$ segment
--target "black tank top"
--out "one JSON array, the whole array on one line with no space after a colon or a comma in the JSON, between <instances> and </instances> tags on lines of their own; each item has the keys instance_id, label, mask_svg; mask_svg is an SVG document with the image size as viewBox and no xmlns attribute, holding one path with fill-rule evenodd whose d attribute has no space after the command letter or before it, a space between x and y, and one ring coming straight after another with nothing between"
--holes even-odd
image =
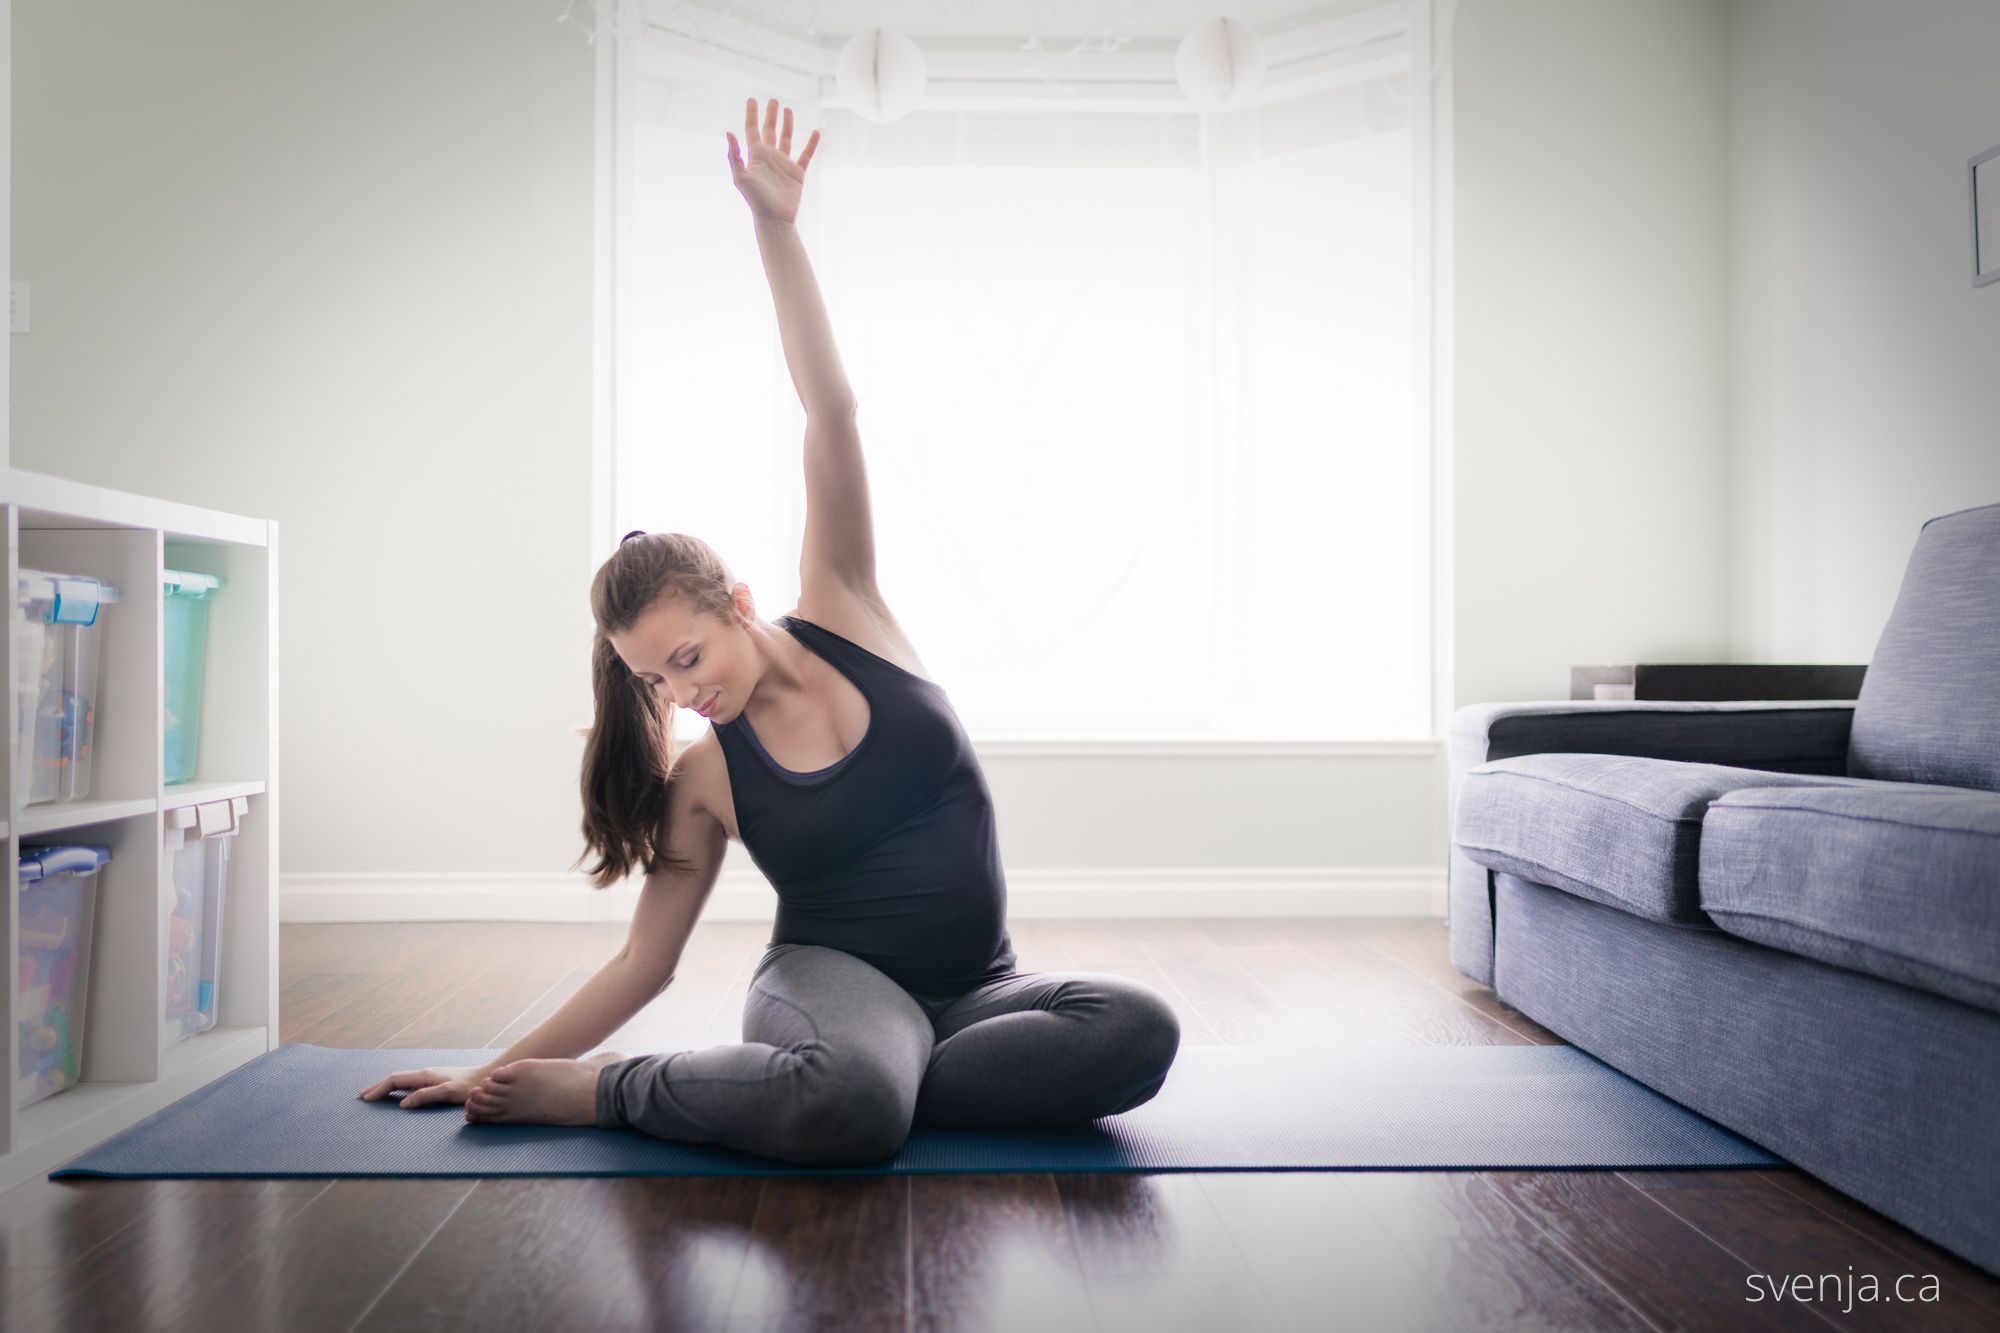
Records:
<instances>
[{"instance_id":1,"label":"black tank top","mask_svg":"<svg viewBox=\"0 0 2000 1333\"><path fill-rule=\"evenodd\" d=\"M853 681L870 705L870 724L854 751L832 765L806 774L781 768L765 750L745 715L713 725L726 760L740 836L753 861L778 892L779 902L771 943L819 944L854 954L912 991L953 996L1013 971L1017 959L1005 926L1006 892L990 793L968 738L941 687L800 616L784 615L775 622Z\"/></svg>"}]
</instances>

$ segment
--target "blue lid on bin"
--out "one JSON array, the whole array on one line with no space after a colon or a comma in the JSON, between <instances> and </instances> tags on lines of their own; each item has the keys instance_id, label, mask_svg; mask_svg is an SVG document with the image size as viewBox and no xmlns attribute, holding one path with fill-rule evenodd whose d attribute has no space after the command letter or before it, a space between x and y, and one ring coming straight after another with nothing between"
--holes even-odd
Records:
<instances>
[{"instance_id":1,"label":"blue lid on bin","mask_svg":"<svg viewBox=\"0 0 2000 1333\"><path fill-rule=\"evenodd\" d=\"M163 571L163 582L166 586L168 596L180 596L201 599L223 586L224 580L219 576L198 572L167 569Z\"/></svg>"},{"instance_id":2,"label":"blue lid on bin","mask_svg":"<svg viewBox=\"0 0 2000 1333\"><path fill-rule=\"evenodd\" d=\"M100 605L115 603L118 599L117 588L92 578L24 568L18 572L19 597L51 602L51 609L44 623L90 626L95 623Z\"/></svg>"},{"instance_id":3,"label":"blue lid on bin","mask_svg":"<svg viewBox=\"0 0 2000 1333\"><path fill-rule=\"evenodd\" d=\"M110 848L102 846L63 845L21 849L18 862L20 882L25 884L62 874L94 873L111 859Z\"/></svg>"}]
</instances>

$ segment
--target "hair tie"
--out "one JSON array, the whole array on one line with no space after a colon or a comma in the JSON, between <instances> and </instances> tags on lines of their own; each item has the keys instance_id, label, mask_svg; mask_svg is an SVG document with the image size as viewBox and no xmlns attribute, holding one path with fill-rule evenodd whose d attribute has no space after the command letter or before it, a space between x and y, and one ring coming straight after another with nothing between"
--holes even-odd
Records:
<instances>
[{"instance_id":1,"label":"hair tie","mask_svg":"<svg viewBox=\"0 0 2000 1333\"><path fill-rule=\"evenodd\" d=\"M621 540L621 545L635 537L645 535L644 530L637 530L635 529L624 536Z\"/></svg>"}]
</instances>

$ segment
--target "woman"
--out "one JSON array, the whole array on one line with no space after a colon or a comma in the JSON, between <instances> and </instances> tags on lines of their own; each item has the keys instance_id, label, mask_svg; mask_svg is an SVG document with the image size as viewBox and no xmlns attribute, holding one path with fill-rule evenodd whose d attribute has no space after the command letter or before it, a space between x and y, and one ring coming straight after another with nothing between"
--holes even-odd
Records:
<instances>
[{"instance_id":1,"label":"woman","mask_svg":"<svg viewBox=\"0 0 2000 1333\"><path fill-rule=\"evenodd\" d=\"M808 414L804 452L808 498L798 609L767 622L712 548L687 534L632 532L593 578L596 716L583 766L584 826L597 888L621 881L635 864L647 871L626 946L556 1013L485 1068L398 1072L361 1094L371 1100L408 1087L402 1106L464 1102L468 1121L627 1127L677 1142L712 1143L800 1163L853 1164L893 1157L913 1124L1002 1127L1072 1124L1132 1109L1157 1093L1179 1048L1179 1025L1172 1007L1140 982L1098 973L1020 973L1005 925L1005 890L986 780L943 689L934 683L876 587L871 514L854 405L795 223L818 132L792 161L792 113L770 100L760 132L753 98L746 102L747 164L727 133L733 182L751 208L788 363ZM731 840L740 841L780 894L774 934L749 986L740 1045L632 1057L609 1051L586 1061L551 1057L590 1049L666 988ZM674 708L693 707L712 729L676 757L670 746Z\"/></svg>"}]
</instances>

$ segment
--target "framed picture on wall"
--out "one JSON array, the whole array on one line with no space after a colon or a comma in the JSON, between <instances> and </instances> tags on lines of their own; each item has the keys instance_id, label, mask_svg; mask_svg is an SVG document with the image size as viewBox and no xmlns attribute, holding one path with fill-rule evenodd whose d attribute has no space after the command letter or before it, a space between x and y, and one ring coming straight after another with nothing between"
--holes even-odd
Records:
<instances>
[{"instance_id":1,"label":"framed picture on wall","mask_svg":"<svg viewBox=\"0 0 2000 1333\"><path fill-rule=\"evenodd\" d=\"M1970 159L1969 164L1973 219L1973 285L1978 286L2000 280L2000 144Z\"/></svg>"}]
</instances>

